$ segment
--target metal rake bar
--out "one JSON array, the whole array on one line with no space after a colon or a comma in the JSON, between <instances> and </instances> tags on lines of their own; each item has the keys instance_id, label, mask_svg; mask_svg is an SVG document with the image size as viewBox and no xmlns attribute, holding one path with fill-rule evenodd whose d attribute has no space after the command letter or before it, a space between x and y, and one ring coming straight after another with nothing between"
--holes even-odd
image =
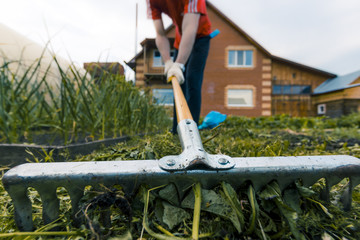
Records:
<instances>
[{"instance_id":1,"label":"metal rake bar","mask_svg":"<svg viewBox=\"0 0 360 240\"><path fill-rule=\"evenodd\" d=\"M352 188L360 183L360 160L352 156L340 155L331 156L270 157L231 158L236 166L228 170L198 170L169 172L161 169L158 164L158 160L118 161L96 162L38 163L29 163L18 166L6 172L2 180L5 188L11 197L15 208L15 221L21 231L33 231L32 212L32 206L27 194L28 187L33 187L38 191L43 203L43 219L45 224L56 220L59 215L59 200L56 194L57 187L65 187L70 195L73 215L78 211L78 204L84 193L84 187L90 185L96 187L100 184L110 187L116 184L121 185L127 194L134 194L140 184L146 184L152 187L172 183L176 185L180 193L195 182L200 182L204 188L210 189L224 181L230 183L235 189L246 181L250 181L257 191L269 182L276 180L283 191L290 184L301 178L305 186L310 186L321 178L325 178L327 182L327 191L335 184L345 178L350 178L349 189L345 198L344 206L350 209Z\"/></svg>"}]
</instances>

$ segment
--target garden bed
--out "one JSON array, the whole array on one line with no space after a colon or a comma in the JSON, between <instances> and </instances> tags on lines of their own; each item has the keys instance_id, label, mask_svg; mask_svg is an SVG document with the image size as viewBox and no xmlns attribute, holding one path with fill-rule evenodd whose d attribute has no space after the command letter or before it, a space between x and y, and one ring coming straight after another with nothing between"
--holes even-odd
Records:
<instances>
[{"instance_id":1,"label":"garden bed","mask_svg":"<svg viewBox=\"0 0 360 240\"><path fill-rule=\"evenodd\" d=\"M62 161L72 159L78 154L88 154L92 151L102 146L107 146L124 140L129 136L158 131L169 125L170 120L163 107L155 104L151 94L142 94L131 82L127 82L123 76L117 75L104 71L96 78L88 73L78 72L74 65L69 69L62 69L55 58L53 64L58 66L61 77L56 85L51 85L47 80L46 73L42 78L38 78L38 72L41 66L41 61L37 60L25 71L17 71L9 67L12 62L4 62L0 67L0 165L11 167L27 161L47 160L51 158L57 161Z\"/></svg>"},{"instance_id":2,"label":"garden bed","mask_svg":"<svg viewBox=\"0 0 360 240\"><path fill-rule=\"evenodd\" d=\"M87 155L96 150L125 141L129 140L128 135L123 137L113 138L107 139L88 142L76 143L65 145L49 145L27 144L0 144L0 166L13 167L25 163L41 159L45 160L50 158L54 161L64 161L68 160L75 159L77 155Z\"/></svg>"}]
</instances>

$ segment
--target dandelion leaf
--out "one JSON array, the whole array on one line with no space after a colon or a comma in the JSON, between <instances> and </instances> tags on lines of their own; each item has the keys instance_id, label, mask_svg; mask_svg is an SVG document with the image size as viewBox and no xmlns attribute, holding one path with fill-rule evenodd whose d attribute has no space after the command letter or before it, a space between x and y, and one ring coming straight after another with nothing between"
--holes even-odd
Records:
<instances>
[{"instance_id":1,"label":"dandelion leaf","mask_svg":"<svg viewBox=\"0 0 360 240\"><path fill-rule=\"evenodd\" d=\"M162 219L163 221L169 228L171 230L177 225L185 220L189 219L191 216L187 211L181 208L173 206L170 204L166 202L163 202L163 209L164 207L163 213L163 217Z\"/></svg>"},{"instance_id":2,"label":"dandelion leaf","mask_svg":"<svg viewBox=\"0 0 360 240\"><path fill-rule=\"evenodd\" d=\"M174 184L170 184L168 185L159 191L159 194L160 198L161 198L176 206L179 206L180 204L180 202L177 190Z\"/></svg>"},{"instance_id":3,"label":"dandelion leaf","mask_svg":"<svg viewBox=\"0 0 360 240\"><path fill-rule=\"evenodd\" d=\"M295 210L286 204L284 202L281 196L281 191L279 185L275 182L277 181L273 181L265 187L265 189L259 194L262 199L266 201L272 201L276 204L277 208L281 213L284 218L285 218L289 225L291 232L297 240L305 240L305 236L298 230L297 225L298 214ZM290 199L289 197L289 201L294 201ZM296 203L292 202L292 205Z\"/></svg>"},{"instance_id":4,"label":"dandelion leaf","mask_svg":"<svg viewBox=\"0 0 360 240\"><path fill-rule=\"evenodd\" d=\"M202 189L201 192L202 195L201 210L209 212L215 214L231 221L238 232L241 232L241 225L239 221L238 217L233 209L229 203L219 194L212 190L208 190ZM193 209L194 207L195 198L193 192L191 191L184 199L180 205L184 208L188 208Z\"/></svg>"},{"instance_id":5,"label":"dandelion leaf","mask_svg":"<svg viewBox=\"0 0 360 240\"><path fill-rule=\"evenodd\" d=\"M303 186L297 181L295 183L298 191L301 196L304 197L310 197L315 195L316 193L312 190L309 188L307 188Z\"/></svg>"},{"instance_id":6,"label":"dandelion leaf","mask_svg":"<svg viewBox=\"0 0 360 240\"><path fill-rule=\"evenodd\" d=\"M300 207L301 200L300 196L297 190L298 189L288 189L286 190L285 190L283 195L283 199L286 205L290 206L293 209L299 214L301 213L301 205Z\"/></svg>"}]
</instances>

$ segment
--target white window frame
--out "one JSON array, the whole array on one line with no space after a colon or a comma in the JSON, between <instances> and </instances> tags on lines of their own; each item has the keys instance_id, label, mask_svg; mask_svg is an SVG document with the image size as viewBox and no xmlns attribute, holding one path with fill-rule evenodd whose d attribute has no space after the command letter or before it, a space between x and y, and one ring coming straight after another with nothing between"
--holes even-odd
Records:
<instances>
[{"instance_id":1,"label":"white window frame","mask_svg":"<svg viewBox=\"0 0 360 240\"><path fill-rule=\"evenodd\" d=\"M160 53L159 50L155 49L154 48L153 55L153 61L152 66L155 67L164 67L164 65L165 65L163 61ZM170 50L170 56L173 61L174 61L175 50ZM154 55L157 53L160 55L158 57Z\"/></svg>"},{"instance_id":2,"label":"white window frame","mask_svg":"<svg viewBox=\"0 0 360 240\"><path fill-rule=\"evenodd\" d=\"M250 85L229 85L225 87L225 106L228 108L254 108L256 105L256 89L254 86ZM249 104L233 104L229 103L229 91L233 91L231 90L237 90L247 92L251 92L251 103Z\"/></svg>"},{"instance_id":3,"label":"white window frame","mask_svg":"<svg viewBox=\"0 0 360 240\"><path fill-rule=\"evenodd\" d=\"M318 104L317 109L318 116L319 115L327 114L326 113L326 104Z\"/></svg>"},{"instance_id":4,"label":"white window frame","mask_svg":"<svg viewBox=\"0 0 360 240\"><path fill-rule=\"evenodd\" d=\"M170 88L152 88L152 93L155 99L155 96L154 91L158 90L162 91L163 90L167 90L172 92L173 95L173 90ZM173 101L170 103L157 103L157 105L169 106L173 106Z\"/></svg>"},{"instance_id":5,"label":"white window frame","mask_svg":"<svg viewBox=\"0 0 360 240\"><path fill-rule=\"evenodd\" d=\"M228 57L227 62L228 60L228 66L231 67L253 67L253 54L254 56L253 50L228 50ZM246 64L247 60L247 52L251 52L251 64L249 65ZM230 53L230 52L234 52L234 63L232 64L231 65L229 59ZM239 56L239 52L243 52L243 54L242 58L243 64L240 64Z\"/></svg>"},{"instance_id":6,"label":"white window frame","mask_svg":"<svg viewBox=\"0 0 360 240\"><path fill-rule=\"evenodd\" d=\"M227 46L225 49L225 66L230 70L246 70L255 68L256 62L256 48L250 45L240 45L236 46ZM252 53L251 57L252 57L251 65L246 65L246 51L251 51ZM243 63L241 66L239 63L238 54L239 50L244 52L243 57ZM235 56L234 63L230 65L229 59L231 50L232 51L233 51Z\"/></svg>"}]
</instances>

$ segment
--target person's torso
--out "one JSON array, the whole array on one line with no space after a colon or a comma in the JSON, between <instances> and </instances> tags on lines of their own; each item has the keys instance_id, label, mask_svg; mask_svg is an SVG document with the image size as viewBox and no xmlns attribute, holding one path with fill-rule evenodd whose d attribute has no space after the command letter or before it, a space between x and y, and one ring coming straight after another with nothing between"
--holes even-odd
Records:
<instances>
[{"instance_id":1,"label":"person's torso","mask_svg":"<svg viewBox=\"0 0 360 240\"><path fill-rule=\"evenodd\" d=\"M177 49L181 40L182 30L182 23L184 16L184 14L189 13L199 13L200 15L199 24L197 32L196 38L207 36L211 33L211 24L206 10L205 1L203 2L204 6L201 6L201 3L198 2L198 0L151 0L150 3L156 8L167 15L171 18L176 28L176 36L174 45Z\"/></svg>"}]
</instances>

